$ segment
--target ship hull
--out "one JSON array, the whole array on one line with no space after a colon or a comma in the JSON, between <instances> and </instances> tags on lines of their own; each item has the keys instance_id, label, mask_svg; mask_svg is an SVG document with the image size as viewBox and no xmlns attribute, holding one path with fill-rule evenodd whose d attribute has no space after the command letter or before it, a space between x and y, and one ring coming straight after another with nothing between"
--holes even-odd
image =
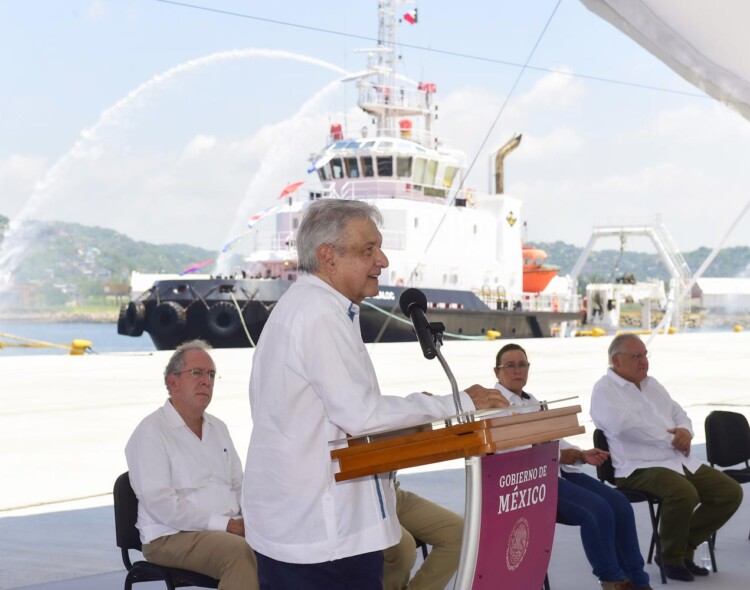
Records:
<instances>
[{"instance_id":1,"label":"ship hull","mask_svg":"<svg viewBox=\"0 0 750 590\"><path fill-rule=\"evenodd\" d=\"M147 293L122 308L118 322L118 334L137 337L147 333L158 350L175 349L180 343L197 338L204 339L215 348L240 348L254 346L275 304L292 283L291 281L256 279L204 279L206 280L157 281ZM547 311L528 311L508 309L491 309L472 292L437 289L423 289L428 301L427 320L445 324L445 339L483 338L491 331L499 332L503 338L528 338L552 336L559 322L579 320L579 314ZM362 303L360 322L364 342L402 342L416 339L411 324L397 306L403 287L382 286L377 297L369 298Z\"/></svg>"}]
</instances>

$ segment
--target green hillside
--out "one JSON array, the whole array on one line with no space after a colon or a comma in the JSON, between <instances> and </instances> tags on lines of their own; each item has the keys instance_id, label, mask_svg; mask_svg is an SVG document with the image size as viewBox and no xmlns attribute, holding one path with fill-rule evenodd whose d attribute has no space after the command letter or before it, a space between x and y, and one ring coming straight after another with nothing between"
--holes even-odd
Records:
<instances>
[{"instance_id":1,"label":"green hillside","mask_svg":"<svg viewBox=\"0 0 750 590\"><path fill-rule=\"evenodd\" d=\"M59 222L33 222L30 226L29 245L15 274L16 293L14 298L6 299L23 307L99 304L118 305L127 294L131 271L154 273L178 273L193 263L215 257L215 252L183 244L158 245L137 241L110 229ZM616 278L632 273L638 280L670 278L657 253L629 252L610 249L593 252L580 275L579 289L592 282L613 282ZM734 247L722 250L704 275L708 277L732 277L747 274L750 263L750 247ZM547 250L549 263L560 267L560 275L570 273L583 248L559 242L530 244ZM683 254L693 273L711 252L707 247ZM9 220L0 214L0 234L4 234Z\"/></svg>"},{"instance_id":2,"label":"green hillside","mask_svg":"<svg viewBox=\"0 0 750 590\"><path fill-rule=\"evenodd\" d=\"M637 280L658 279L669 280L669 273L657 253L631 252L626 251L621 254L619 250L609 249L596 251L591 253L581 273L580 281L584 284L599 282L613 282L616 278L632 273ZM704 274L705 277L732 277L747 276L750 271L750 247L742 247L723 248ZM573 268L583 249L559 241L550 243L546 242L538 242L530 245L544 249L548 255L547 263L560 267L560 275L568 274ZM691 252L683 252L683 256L693 273L698 269L712 251L708 248L703 247Z\"/></svg>"},{"instance_id":3,"label":"green hillside","mask_svg":"<svg viewBox=\"0 0 750 590\"><path fill-rule=\"evenodd\" d=\"M110 229L59 222L32 222L29 227L28 246L14 275L14 284L24 293L23 304L44 306L71 303L104 302L105 295L120 296L128 294L131 271L155 273L179 273L191 264L215 257L216 253L200 248L183 244L158 245L137 241ZM7 228L7 218L0 216L0 232Z\"/></svg>"}]
</instances>

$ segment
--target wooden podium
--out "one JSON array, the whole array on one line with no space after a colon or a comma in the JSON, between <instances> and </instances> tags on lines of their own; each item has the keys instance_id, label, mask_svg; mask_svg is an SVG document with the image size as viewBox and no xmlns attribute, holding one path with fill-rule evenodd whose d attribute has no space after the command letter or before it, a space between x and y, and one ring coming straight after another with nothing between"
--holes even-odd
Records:
<instances>
[{"instance_id":1,"label":"wooden podium","mask_svg":"<svg viewBox=\"0 0 750 590\"><path fill-rule=\"evenodd\" d=\"M455 588L462 590L487 587L475 578L482 526L482 504L496 499L494 495L483 498L482 459L499 451L553 441L586 431L578 423L577 414L582 411L579 405L523 414L509 414L509 408L492 413L488 411L477 412L472 421L435 427L434 423L347 439L348 446L331 451L332 458L338 461L340 469L335 478L340 481L464 457L466 465L466 488L463 543ZM554 448L554 500L556 508L557 458L557 444ZM528 587L540 587L549 557L548 550L539 586ZM554 532L554 516L548 525ZM492 457L497 460L515 453ZM503 585L509 590L511 586Z\"/></svg>"}]
</instances>

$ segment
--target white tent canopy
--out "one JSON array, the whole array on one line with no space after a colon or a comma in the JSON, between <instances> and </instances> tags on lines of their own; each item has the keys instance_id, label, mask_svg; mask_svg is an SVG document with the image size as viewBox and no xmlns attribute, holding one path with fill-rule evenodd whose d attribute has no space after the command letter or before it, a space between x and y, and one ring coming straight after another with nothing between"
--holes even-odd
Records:
<instances>
[{"instance_id":1,"label":"white tent canopy","mask_svg":"<svg viewBox=\"0 0 750 590\"><path fill-rule=\"evenodd\" d=\"M687 80L716 99L750 119L750 35L747 28L750 21L750 1L741 0L580 0L587 8L625 33Z\"/></svg>"}]
</instances>

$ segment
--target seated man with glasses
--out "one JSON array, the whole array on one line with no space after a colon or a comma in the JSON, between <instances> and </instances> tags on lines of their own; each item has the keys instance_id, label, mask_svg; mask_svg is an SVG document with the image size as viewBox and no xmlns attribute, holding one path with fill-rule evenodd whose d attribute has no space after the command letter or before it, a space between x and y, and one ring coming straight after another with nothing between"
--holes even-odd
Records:
<instances>
[{"instance_id":1,"label":"seated man with glasses","mask_svg":"<svg viewBox=\"0 0 750 590\"><path fill-rule=\"evenodd\" d=\"M580 464L600 465L608 458L608 453L599 449L582 450L560 439L560 468L558 484L557 515L561 522L580 527L580 534L585 554L592 568L592 572L599 580L603 590L651 590L648 575L644 570L644 561L640 552L632 507L624 495L581 471ZM539 400L523 390L528 380L530 366L525 350L520 346L512 343L503 346L497 354L494 371L497 381L495 387L508 400L515 413L532 413L541 409Z\"/></svg>"},{"instance_id":2,"label":"seated man with glasses","mask_svg":"<svg viewBox=\"0 0 750 590\"><path fill-rule=\"evenodd\" d=\"M646 347L637 334L625 333L615 337L608 348L609 370L593 387L590 413L596 427L602 430L608 440L618 486L648 492L663 498L659 535L661 539L662 555L666 577L690 582L697 576L706 576L710 571L693 563L695 549L723 525L740 506L743 494L740 485L728 476L706 465L691 453L692 425L686 413L657 380L648 376L649 362Z\"/></svg>"},{"instance_id":3,"label":"seated man with glasses","mask_svg":"<svg viewBox=\"0 0 750 590\"><path fill-rule=\"evenodd\" d=\"M215 365L208 351L211 347L202 340L194 340L178 346L164 369L164 379L169 395L165 404L142 421L130 437L125 450L131 484L138 499L137 525L146 559L157 564L196 571L220 580L220 590L253 590L258 588L256 560L253 551L244 539L244 521L239 507L243 475L240 461L226 426L222 421L205 412L212 399L214 384L217 378Z\"/></svg>"}]
</instances>

